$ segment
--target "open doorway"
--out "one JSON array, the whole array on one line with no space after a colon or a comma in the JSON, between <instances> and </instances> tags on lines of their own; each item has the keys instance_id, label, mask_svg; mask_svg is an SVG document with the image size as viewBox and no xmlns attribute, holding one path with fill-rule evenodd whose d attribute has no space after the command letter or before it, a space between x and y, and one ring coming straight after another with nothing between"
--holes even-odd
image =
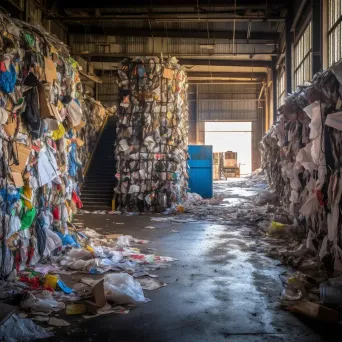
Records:
<instances>
[{"instance_id":1,"label":"open doorway","mask_svg":"<svg viewBox=\"0 0 342 342\"><path fill-rule=\"evenodd\" d=\"M213 152L223 152L230 151L237 152L237 163L240 164L240 172L242 176L246 175L252 172L251 138L252 128L252 122L216 122L205 122L205 145L213 145Z\"/></svg>"}]
</instances>

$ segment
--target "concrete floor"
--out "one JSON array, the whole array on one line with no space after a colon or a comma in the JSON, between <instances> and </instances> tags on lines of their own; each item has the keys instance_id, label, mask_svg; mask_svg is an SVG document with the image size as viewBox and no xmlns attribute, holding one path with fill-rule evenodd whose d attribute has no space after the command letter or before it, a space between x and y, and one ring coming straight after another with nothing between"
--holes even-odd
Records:
<instances>
[{"instance_id":1,"label":"concrete floor","mask_svg":"<svg viewBox=\"0 0 342 342\"><path fill-rule=\"evenodd\" d=\"M123 342L158 341L173 342L232 341L236 342L245 341L255 342L262 341L337 341L341 335L335 327L331 327L296 316L279 308L276 303L283 288L278 276L285 268L277 266L279 262L269 258L258 252L253 251L254 238L249 235L249 228L243 226L210 224L206 222L184 224L151 222L150 215L129 217L125 216L85 214L77 217L89 228L102 228L102 232L123 233L139 238L151 240L150 244L141 246L142 251L150 247L155 248L157 254L179 259L171 264L169 268L153 272L159 275L161 280L167 282L169 286L153 291L145 291L145 295L153 302L136 307L127 315L109 315L87 320L82 320L64 330L60 330L54 340L63 341L117 341ZM153 230L143 229L150 224L159 229ZM180 233L171 233L175 229ZM114 223L125 223L118 226Z\"/></svg>"}]
</instances>

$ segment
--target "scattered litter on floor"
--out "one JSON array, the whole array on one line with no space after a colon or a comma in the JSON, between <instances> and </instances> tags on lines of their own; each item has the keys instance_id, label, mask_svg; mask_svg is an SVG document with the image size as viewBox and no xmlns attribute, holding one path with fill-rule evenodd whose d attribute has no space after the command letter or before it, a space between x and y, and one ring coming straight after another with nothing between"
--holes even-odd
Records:
<instances>
[{"instance_id":1,"label":"scattered litter on floor","mask_svg":"<svg viewBox=\"0 0 342 342\"><path fill-rule=\"evenodd\" d=\"M143 228L148 229L152 229L152 230L157 228L153 226L146 226Z\"/></svg>"},{"instance_id":2,"label":"scattered litter on floor","mask_svg":"<svg viewBox=\"0 0 342 342\"><path fill-rule=\"evenodd\" d=\"M160 222L167 222L171 220L171 218L169 217L163 217L165 218L161 217L151 217L151 221Z\"/></svg>"},{"instance_id":3,"label":"scattered litter on floor","mask_svg":"<svg viewBox=\"0 0 342 342\"><path fill-rule=\"evenodd\" d=\"M151 301L144 296L143 288L135 278L143 277L152 281L145 280L143 284L146 289L155 289L167 284L154 279L159 276L148 273L153 270L165 267L169 263L176 260L170 257L142 253L136 246L150 242L127 235L117 234L103 235L89 228L81 229L73 229L69 231L72 240L66 240L66 244L54 256L50 256L50 263L46 264L39 263L18 273L11 282L0 282L1 299L11 300L14 296L21 297L19 308L8 306L9 316L13 317L14 308L24 315L28 315L32 318L15 317L23 327L36 330L38 336L47 337L53 334L34 325L33 321L56 327L68 327L71 323L59 316L59 312L68 315L80 315L87 319L107 314L128 314L132 307L125 306L147 303ZM0 336L7 336L2 329L5 325L0 328ZM75 284L71 286L71 279L79 279ZM98 278L93 278L94 274ZM10 322L14 320L6 319Z\"/></svg>"},{"instance_id":4,"label":"scattered litter on floor","mask_svg":"<svg viewBox=\"0 0 342 342\"><path fill-rule=\"evenodd\" d=\"M140 284L143 290L148 290L150 291L154 290L167 286L167 283L162 282L150 277L147 277L143 278L138 278L137 280Z\"/></svg>"},{"instance_id":5,"label":"scattered litter on floor","mask_svg":"<svg viewBox=\"0 0 342 342\"><path fill-rule=\"evenodd\" d=\"M71 324L62 319L54 317L52 317L48 320L48 324L52 326L61 327L69 326Z\"/></svg>"}]
</instances>

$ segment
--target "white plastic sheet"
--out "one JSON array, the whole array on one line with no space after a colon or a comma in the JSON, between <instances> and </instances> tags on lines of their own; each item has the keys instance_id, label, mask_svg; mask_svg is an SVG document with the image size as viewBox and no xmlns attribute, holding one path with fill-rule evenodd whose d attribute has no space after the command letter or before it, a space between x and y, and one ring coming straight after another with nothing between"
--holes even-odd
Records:
<instances>
[{"instance_id":1,"label":"white plastic sheet","mask_svg":"<svg viewBox=\"0 0 342 342\"><path fill-rule=\"evenodd\" d=\"M133 277L126 273L115 273L105 275L104 280L104 287L106 295L107 300L111 301L117 304L137 304L146 302L143 291L140 284Z\"/></svg>"}]
</instances>

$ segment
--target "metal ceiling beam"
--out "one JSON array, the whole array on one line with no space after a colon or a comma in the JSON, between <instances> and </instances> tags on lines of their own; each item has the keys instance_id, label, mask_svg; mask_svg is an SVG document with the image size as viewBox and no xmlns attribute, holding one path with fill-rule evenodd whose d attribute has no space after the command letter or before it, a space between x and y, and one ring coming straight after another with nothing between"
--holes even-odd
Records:
<instances>
[{"instance_id":1,"label":"metal ceiling beam","mask_svg":"<svg viewBox=\"0 0 342 342\"><path fill-rule=\"evenodd\" d=\"M297 23L298 22L300 17L307 2L307 0L300 0L299 3L299 5L295 12L296 13L291 27L291 32L295 32L295 30Z\"/></svg>"},{"instance_id":2,"label":"metal ceiling beam","mask_svg":"<svg viewBox=\"0 0 342 342\"><path fill-rule=\"evenodd\" d=\"M188 77L195 78L200 78L204 77L211 78L232 78L255 79L264 79L266 74L266 71L265 73L261 72L253 72L255 73L249 72L199 72L197 71L193 72L190 70L186 71ZM99 77L101 80L106 79L112 79L116 78L117 70L112 70L110 71L103 71L99 73L97 77Z\"/></svg>"},{"instance_id":3,"label":"metal ceiling beam","mask_svg":"<svg viewBox=\"0 0 342 342\"><path fill-rule=\"evenodd\" d=\"M201 59L179 58L179 65L210 66L223 66L230 67L228 66L245 67L271 67L271 61L257 60L252 60L254 59L246 60L229 60ZM91 57L89 60L93 62L101 62L118 63L122 61L126 56L117 57L113 57L104 55L100 56Z\"/></svg>"},{"instance_id":4,"label":"metal ceiling beam","mask_svg":"<svg viewBox=\"0 0 342 342\"><path fill-rule=\"evenodd\" d=\"M267 0L269 1L242 0L237 1L233 0L198 0L197 2L192 0L174 0L168 2L164 0L146 0L98 0L94 2L81 0L59 0L59 7L64 8L106 8L126 8L135 7L140 8L145 7L149 8L153 7L164 8L172 8L177 7L182 8L186 7L197 8L197 3L200 8L212 7L221 7L235 9L263 9L273 7L282 8L286 5L284 0Z\"/></svg>"},{"instance_id":5,"label":"metal ceiling beam","mask_svg":"<svg viewBox=\"0 0 342 342\"><path fill-rule=\"evenodd\" d=\"M211 61L215 61L215 57L242 56L256 57L254 58L257 59L257 56L269 57L272 56L278 56L278 53L274 52L270 53L268 52L260 53L262 52L257 53L250 51L252 52L220 53L210 53L212 54L204 53L199 54L193 53L180 53L174 52L171 54L177 56L177 59L195 59L199 56L203 58L207 58ZM152 55L156 56L160 56L160 53L152 53L147 51L145 52L131 52L126 54L118 53L90 53L86 52L82 53L78 53L72 52L73 55L78 55L85 59L89 61L102 61L98 59L104 58L108 59L106 61L112 62L119 61L117 58L121 58L120 61L125 57L132 57L145 55L152 56ZM170 53L165 52L164 57ZM253 57L248 60L253 61Z\"/></svg>"},{"instance_id":6,"label":"metal ceiling beam","mask_svg":"<svg viewBox=\"0 0 342 342\"><path fill-rule=\"evenodd\" d=\"M258 72L259 73L243 72L192 72L190 71L192 70L188 71L187 72L188 77L196 78L200 77L217 78L243 78L260 79L264 79L266 73Z\"/></svg>"},{"instance_id":7,"label":"metal ceiling beam","mask_svg":"<svg viewBox=\"0 0 342 342\"><path fill-rule=\"evenodd\" d=\"M144 29L106 27L99 25L71 25L68 32L71 34L86 34L128 36L159 37L183 38L208 39L208 32L201 30L184 31L180 30ZM278 41L280 36L278 32L250 32L249 40L266 41ZM210 39L233 39L233 31L210 31ZM235 39L239 39L246 40L246 31L235 31Z\"/></svg>"},{"instance_id":8,"label":"metal ceiling beam","mask_svg":"<svg viewBox=\"0 0 342 342\"><path fill-rule=\"evenodd\" d=\"M205 59L207 60L191 59L179 59L179 63L182 65L199 65L204 66L209 65L209 60L211 66L227 66L248 67L270 67L271 63L268 61L256 60L250 59L252 60L217 60L209 59L211 60Z\"/></svg>"},{"instance_id":9,"label":"metal ceiling beam","mask_svg":"<svg viewBox=\"0 0 342 342\"><path fill-rule=\"evenodd\" d=\"M199 21L207 22L248 21L277 22L286 20L285 18L278 16L241 16L232 14L210 13L200 14L196 13L180 14L176 12L166 14L144 13L131 14L121 13L113 15L91 16L61 16L55 15L47 16L46 19L50 20L69 21L67 22L76 21L82 22L103 21L144 21L148 20L160 22L201 22Z\"/></svg>"},{"instance_id":10,"label":"metal ceiling beam","mask_svg":"<svg viewBox=\"0 0 342 342\"><path fill-rule=\"evenodd\" d=\"M262 81L239 81L229 80L225 81L219 80L188 80L188 83L191 84L229 84L248 85L252 85L256 84L261 85L262 83Z\"/></svg>"}]
</instances>

